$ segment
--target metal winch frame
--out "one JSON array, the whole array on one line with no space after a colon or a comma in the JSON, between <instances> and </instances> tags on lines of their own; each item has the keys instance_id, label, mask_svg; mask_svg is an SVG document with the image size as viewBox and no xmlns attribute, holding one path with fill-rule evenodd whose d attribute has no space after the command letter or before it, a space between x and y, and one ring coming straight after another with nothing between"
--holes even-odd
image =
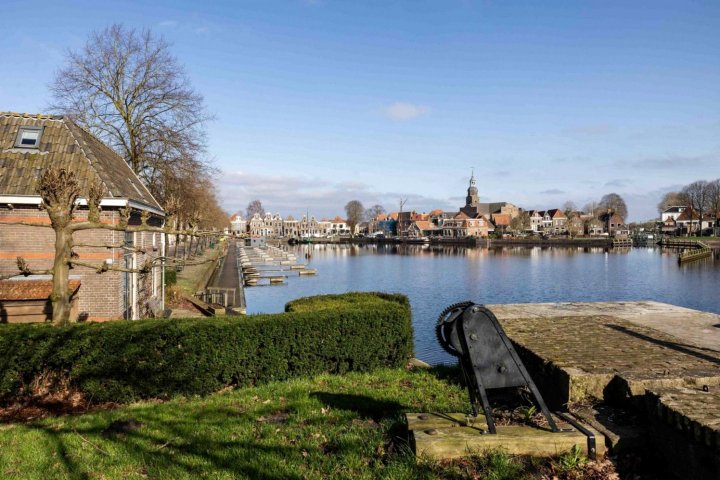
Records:
<instances>
[{"instance_id":1,"label":"metal winch frame","mask_svg":"<svg viewBox=\"0 0 720 480\"><path fill-rule=\"evenodd\" d=\"M448 307L441 313L436 326L436 333L440 344L450 354L458 357L469 391L473 414L477 416L481 407L486 419L489 433L495 434L496 430L486 390L493 389L519 387L528 387L553 432L560 431L536 386L516 352L510 340L492 312L484 306L468 302L462 302Z\"/></svg>"}]
</instances>

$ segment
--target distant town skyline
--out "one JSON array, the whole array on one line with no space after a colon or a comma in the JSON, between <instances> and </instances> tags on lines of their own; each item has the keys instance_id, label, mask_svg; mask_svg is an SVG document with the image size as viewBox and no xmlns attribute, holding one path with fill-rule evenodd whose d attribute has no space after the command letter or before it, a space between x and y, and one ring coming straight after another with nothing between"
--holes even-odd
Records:
<instances>
[{"instance_id":1,"label":"distant town skyline","mask_svg":"<svg viewBox=\"0 0 720 480\"><path fill-rule=\"evenodd\" d=\"M720 178L720 61L720 3L675 1L520 2L452 1L344 2L325 0L219 2L160 1L150 4L134 0L120 3L107 1L37 2L32 9L32 28L27 27L27 2L8 0L0 20L6 41L1 43L0 111L47 112L51 97L47 85L63 62L65 49L81 49L90 32L119 21L132 28L148 28L165 37L216 119L208 125L209 153L215 160L222 203L229 213L244 211L249 201L260 198L266 210L299 216L308 210L318 218L343 215L344 204L353 199L397 211L399 198L407 198L406 210L429 211L435 208L454 210L463 205L469 174L474 166L481 201L507 201L527 209L559 208L568 200L580 207L613 191L623 196L628 204L630 222L657 217L656 205L663 194L695 180Z\"/></svg>"}]
</instances>

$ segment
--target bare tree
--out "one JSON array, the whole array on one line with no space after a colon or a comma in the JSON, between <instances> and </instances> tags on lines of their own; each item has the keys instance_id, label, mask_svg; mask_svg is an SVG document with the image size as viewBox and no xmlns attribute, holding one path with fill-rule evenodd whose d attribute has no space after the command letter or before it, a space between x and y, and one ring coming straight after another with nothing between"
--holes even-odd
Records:
<instances>
[{"instance_id":1,"label":"bare tree","mask_svg":"<svg viewBox=\"0 0 720 480\"><path fill-rule=\"evenodd\" d=\"M531 229L531 221L529 213L523 210L519 215L511 219L510 224L510 229L515 232L520 232L527 231Z\"/></svg>"},{"instance_id":2,"label":"bare tree","mask_svg":"<svg viewBox=\"0 0 720 480\"><path fill-rule=\"evenodd\" d=\"M619 194L614 193L610 193L603 196L599 202L600 208L606 211L611 210L615 213L622 217L623 219L627 219L628 210L626 204L624 200Z\"/></svg>"},{"instance_id":3,"label":"bare tree","mask_svg":"<svg viewBox=\"0 0 720 480\"><path fill-rule=\"evenodd\" d=\"M712 213L716 223L717 222L720 221L720 179L716 179L708 183L708 210Z\"/></svg>"},{"instance_id":4,"label":"bare tree","mask_svg":"<svg viewBox=\"0 0 720 480\"><path fill-rule=\"evenodd\" d=\"M698 236L702 235L702 221L704 213L709 209L710 199L710 191L709 182L702 180L698 180L684 187L681 192L684 195L688 202L688 206L692 207L691 218L696 214L699 215L699 221Z\"/></svg>"},{"instance_id":5,"label":"bare tree","mask_svg":"<svg viewBox=\"0 0 720 480\"><path fill-rule=\"evenodd\" d=\"M670 207L675 206L685 206L689 203L686 197L680 192L667 192L660 201L657 206L658 212L660 214L666 210Z\"/></svg>"},{"instance_id":6,"label":"bare tree","mask_svg":"<svg viewBox=\"0 0 720 480\"><path fill-rule=\"evenodd\" d=\"M575 203L571 201L566 201L563 205L562 209L566 216L568 216L572 213L576 212L577 211L577 207Z\"/></svg>"},{"instance_id":7,"label":"bare tree","mask_svg":"<svg viewBox=\"0 0 720 480\"><path fill-rule=\"evenodd\" d=\"M265 216L265 211L262 205L261 201L256 199L251 201L248 205L246 210L248 221L257 213L261 216Z\"/></svg>"},{"instance_id":8,"label":"bare tree","mask_svg":"<svg viewBox=\"0 0 720 480\"><path fill-rule=\"evenodd\" d=\"M592 217L596 217L600 213L598 211L599 207L598 203L594 201L591 201L584 205L583 209L584 213L591 215Z\"/></svg>"},{"instance_id":9,"label":"bare tree","mask_svg":"<svg viewBox=\"0 0 720 480\"><path fill-rule=\"evenodd\" d=\"M82 51L68 51L66 64L56 75L50 87L54 98L53 110L70 116L80 125L112 147L147 184L154 195L164 203L166 178L185 172L197 175L197 169L207 163L202 160L205 143L204 123L210 118L205 110L202 96L193 89L183 68L169 50L169 44L162 38L155 37L149 30L138 31L114 24L101 31L93 32Z\"/></svg>"},{"instance_id":10,"label":"bare tree","mask_svg":"<svg viewBox=\"0 0 720 480\"><path fill-rule=\"evenodd\" d=\"M360 201L356 200L352 200L346 204L345 208L347 219L347 223L350 230L351 234L355 234L355 228L358 224L362 222L365 210L363 205Z\"/></svg>"},{"instance_id":11,"label":"bare tree","mask_svg":"<svg viewBox=\"0 0 720 480\"><path fill-rule=\"evenodd\" d=\"M385 209L382 205L376 204L369 208L365 212L365 220L370 221L374 219L378 216L387 213Z\"/></svg>"}]
</instances>

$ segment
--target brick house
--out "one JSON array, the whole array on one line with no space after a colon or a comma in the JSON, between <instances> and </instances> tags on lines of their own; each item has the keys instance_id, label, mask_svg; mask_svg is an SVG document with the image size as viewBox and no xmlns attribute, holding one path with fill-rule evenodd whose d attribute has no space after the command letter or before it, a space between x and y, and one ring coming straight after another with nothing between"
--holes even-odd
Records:
<instances>
[{"instance_id":1,"label":"brick house","mask_svg":"<svg viewBox=\"0 0 720 480\"><path fill-rule=\"evenodd\" d=\"M124 160L111 149L67 117L59 116L0 113L0 276L18 273L16 258L22 256L33 270L44 270L52 267L55 235L53 229L16 224L20 222L50 225L50 219L41 206L41 198L37 192L38 183L44 170L50 165L58 165L77 174L82 193L74 216L77 221L87 220L87 202L83 196L91 183L100 182L105 186L105 196L102 200L101 221L108 224L119 224L120 209L131 208L130 225L139 225L141 212L150 213L149 226L163 227L165 216L162 208ZM77 266L70 270L70 281L80 281L74 300L77 306L75 320L102 321L120 319L136 319L149 316L151 310L163 309L164 303L164 268L157 262L148 274L112 271L98 274L95 269ZM100 265L104 263L134 269L153 259L165 255L165 235L154 232L129 232L95 229L75 232L74 237L75 245L90 244L94 246L75 246L79 261ZM7 292L17 286L15 282L34 281L33 292L39 291L43 283L50 283L50 276L17 276L0 284L0 290ZM122 246L140 248L143 252L130 251ZM111 248L96 245L119 246Z\"/></svg>"},{"instance_id":2,"label":"brick house","mask_svg":"<svg viewBox=\"0 0 720 480\"><path fill-rule=\"evenodd\" d=\"M486 237L495 230L491 222L481 215L472 218L462 211L456 214L452 220L446 220L443 224L442 237L451 239L455 238L478 237Z\"/></svg>"},{"instance_id":3,"label":"brick house","mask_svg":"<svg viewBox=\"0 0 720 480\"><path fill-rule=\"evenodd\" d=\"M529 212L530 221L530 225L532 232L537 233L542 232L543 228L543 223L544 211L533 210Z\"/></svg>"},{"instance_id":4,"label":"brick house","mask_svg":"<svg viewBox=\"0 0 720 480\"><path fill-rule=\"evenodd\" d=\"M615 213L607 213L598 217L604 226L604 232L609 234L610 236L621 235L625 235L629 234L629 230L628 230L624 220L621 216Z\"/></svg>"},{"instance_id":5,"label":"brick house","mask_svg":"<svg viewBox=\"0 0 720 480\"><path fill-rule=\"evenodd\" d=\"M567 217L561 209L551 209L545 212L545 218L550 220L550 222L547 226L545 231L550 232L554 234L559 234L563 233L567 230L566 225L567 221Z\"/></svg>"}]
</instances>

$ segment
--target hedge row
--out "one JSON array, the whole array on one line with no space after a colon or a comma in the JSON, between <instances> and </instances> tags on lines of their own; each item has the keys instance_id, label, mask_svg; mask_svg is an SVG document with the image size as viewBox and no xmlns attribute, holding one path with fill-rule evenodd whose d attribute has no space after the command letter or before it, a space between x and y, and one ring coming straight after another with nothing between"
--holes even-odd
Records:
<instances>
[{"instance_id":1,"label":"hedge row","mask_svg":"<svg viewBox=\"0 0 720 480\"><path fill-rule=\"evenodd\" d=\"M45 325L1 325L0 333L0 404L15 401L28 394L29 386L39 375L61 374L94 402L126 402L147 398L167 398L174 395L206 394L230 385L242 386L324 372L341 373L352 370L364 371L387 366L401 366L412 354L413 337L409 303L405 296L376 293L351 293L299 299L286 305L286 313L204 319L147 320L132 322L117 321L100 324L80 324L62 328Z\"/></svg>"}]
</instances>

